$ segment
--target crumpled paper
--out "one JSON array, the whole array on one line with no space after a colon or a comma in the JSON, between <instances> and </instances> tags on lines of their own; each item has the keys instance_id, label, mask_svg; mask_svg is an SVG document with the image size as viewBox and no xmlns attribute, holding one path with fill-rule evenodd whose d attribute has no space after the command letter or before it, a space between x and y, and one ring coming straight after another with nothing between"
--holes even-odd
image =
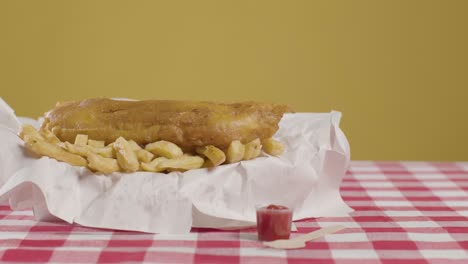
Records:
<instances>
[{"instance_id":1,"label":"crumpled paper","mask_svg":"<svg viewBox=\"0 0 468 264\"><path fill-rule=\"evenodd\" d=\"M280 123L280 128L274 137L286 145L285 151L279 158L263 154L257 159L206 169L198 169L185 172L172 172L168 174L144 172L126 173L114 173L110 175L97 175L83 167L77 167L46 157L38 158L24 149L22 140L16 135L22 122L39 125L36 120L16 117L13 110L0 97L0 184L0 200L8 199L12 208L18 210L32 208L37 220L61 219L69 223L76 223L84 226L156 233L188 233L192 227L200 227L228 229L255 225L255 207L262 204L281 204L294 209L293 221L312 217L345 216L352 210L343 201L339 192L339 186L349 163L350 153L348 142L339 126L341 116L340 112L322 113L305 113L285 114Z\"/></svg>"}]
</instances>

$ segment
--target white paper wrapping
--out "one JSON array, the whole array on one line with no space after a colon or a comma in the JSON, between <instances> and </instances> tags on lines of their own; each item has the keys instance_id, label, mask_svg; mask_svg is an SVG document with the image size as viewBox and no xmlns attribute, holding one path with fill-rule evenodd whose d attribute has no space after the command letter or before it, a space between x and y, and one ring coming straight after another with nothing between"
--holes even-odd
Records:
<instances>
[{"instance_id":1,"label":"white paper wrapping","mask_svg":"<svg viewBox=\"0 0 468 264\"><path fill-rule=\"evenodd\" d=\"M128 173L114 173L110 175L95 175L86 168L74 166L45 157L38 158L25 151L22 140L16 135L22 121L38 125L33 119L16 118L12 109L0 98L0 200L8 199L13 209L33 209L35 217L39 220L59 219L84 226L159 233L188 233L192 227L227 228L238 228L255 224L255 205L275 203L294 208L294 220L314 217L345 216L352 210L343 201L339 193L339 187L350 159L349 145L339 126L341 114L337 112L284 114L275 138L286 144L285 152L279 157L265 155L254 160L225 165L214 168L192 170L184 173L174 172L168 174L144 172Z\"/></svg>"}]
</instances>

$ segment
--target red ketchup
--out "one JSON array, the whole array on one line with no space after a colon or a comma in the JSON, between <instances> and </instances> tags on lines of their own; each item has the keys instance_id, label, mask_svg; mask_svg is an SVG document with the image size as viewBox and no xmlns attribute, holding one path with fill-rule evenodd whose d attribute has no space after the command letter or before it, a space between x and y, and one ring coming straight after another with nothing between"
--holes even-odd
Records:
<instances>
[{"instance_id":1,"label":"red ketchup","mask_svg":"<svg viewBox=\"0 0 468 264\"><path fill-rule=\"evenodd\" d=\"M271 241L279 239L289 239L290 235L291 226L292 218L292 210L284 206L271 204L265 207L257 208L256 214L257 218L257 225L258 239L261 241Z\"/></svg>"}]
</instances>

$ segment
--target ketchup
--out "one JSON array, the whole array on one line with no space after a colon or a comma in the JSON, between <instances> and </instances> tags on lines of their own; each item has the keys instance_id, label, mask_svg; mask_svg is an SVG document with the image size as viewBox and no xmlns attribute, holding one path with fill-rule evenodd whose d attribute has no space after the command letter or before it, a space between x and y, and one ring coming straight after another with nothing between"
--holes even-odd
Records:
<instances>
[{"instance_id":1,"label":"ketchup","mask_svg":"<svg viewBox=\"0 0 468 264\"><path fill-rule=\"evenodd\" d=\"M257 218L257 228L258 236L259 240L264 241L271 241L279 239L289 239L290 235L291 226L292 218L292 210L284 206L280 205L272 205L274 204L264 207L258 208L256 212Z\"/></svg>"}]
</instances>

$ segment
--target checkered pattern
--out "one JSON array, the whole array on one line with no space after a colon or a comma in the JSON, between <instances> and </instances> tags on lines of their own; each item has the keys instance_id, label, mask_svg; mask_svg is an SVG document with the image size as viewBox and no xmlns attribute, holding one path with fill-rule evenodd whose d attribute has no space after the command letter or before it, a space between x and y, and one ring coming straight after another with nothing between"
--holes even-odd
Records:
<instances>
[{"instance_id":1,"label":"checkered pattern","mask_svg":"<svg viewBox=\"0 0 468 264\"><path fill-rule=\"evenodd\" d=\"M353 162L341 186L341 193L345 201L356 210L350 217L321 218L295 222L299 230L295 235L312 231L320 227L336 224L344 224L348 229L307 244L307 248L296 250L277 250L264 248L256 239L255 229L236 231L221 231L195 228L189 235L157 235L87 228L60 222L55 223L35 222L30 211L11 211L8 205L0 205L0 262L54 262L58 263L95 262L115 262L119 261L157 263L310 263L314 261L321 263L450 263L468 264L468 163L378 162Z\"/></svg>"}]
</instances>

